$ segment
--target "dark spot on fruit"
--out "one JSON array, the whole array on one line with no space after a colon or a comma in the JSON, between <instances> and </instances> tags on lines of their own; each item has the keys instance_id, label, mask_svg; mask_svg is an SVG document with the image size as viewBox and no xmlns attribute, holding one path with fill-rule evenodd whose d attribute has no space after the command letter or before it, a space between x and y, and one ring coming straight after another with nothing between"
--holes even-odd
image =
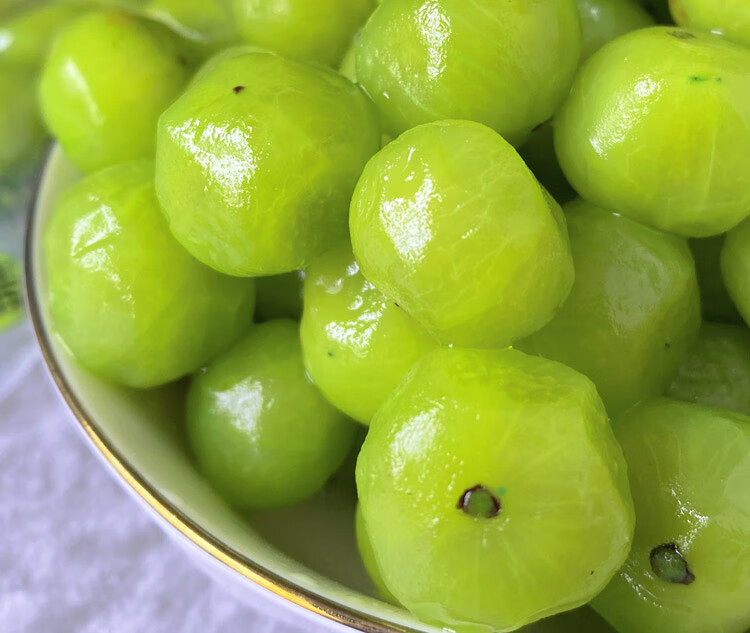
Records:
<instances>
[{"instance_id":1,"label":"dark spot on fruit","mask_svg":"<svg viewBox=\"0 0 750 633\"><path fill-rule=\"evenodd\" d=\"M498 516L502 508L501 503L497 496L488 488L482 485L477 485L464 491L460 497L456 507L472 517L479 518L492 518Z\"/></svg>"},{"instance_id":2,"label":"dark spot on fruit","mask_svg":"<svg viewBox=\"0 0 750 633\"><path fill-rule=\"evenodd\" d=\"M398 302L394 302L395 307L400 308L400 306Z\"/></svg>"},{"instance_id":3,"label":"dark spot on fruit","mask_svg":"<svg viewBox=\"0 0 750 633\"><path fill-rule=\"evenodd\" d=\"M235 86L233 89L234 94L238 94L242 92L245 88L245 86L237 85L239 86Z\"/></svg>"},{"instance_id":4,"label":"dark spot on fruit","mask_svg":"<svg viewBox=\"0 0 750 633\"><path fill-rule=\"evenodd\" d=\"M593 576L595 573L595 571L593 570L590 572L590 576Z\"/></svg>"},{"instance_id":5,"label":"dark spot on fruit","mask_svg":"<svg viewBox=\"0 0 750 633\"><path fill-rule=\"evenodd\" d=\"M665 350L670 350L671 348L671 343L667 342L664 346Z\"/></svg>"},{"instance_id":6,"label":"dark spot on fruit","mask_svg":"<svg viewBox=\"0 0 750 633\"><path fill-rule=\"evenodd\" d=\"M532 133L540 130L553 122L553 117L551 117L546 120L538 124L533 128L532 129Z\"/></svg>"},{"instance_id":7,"label":"dark spot on fruit","mask_svg":"<svg viewBox=\"0 0 750 633\"><path fill-rule=\"evenodd\" d=\"M694 75L689 78L691 82L703 82L708 81L708 78L702 76Z\"/></svg>"},{"instance_id":8,"label":"dark spot on fruit","mask_svg":"<svg viewBox=\"0 0 750 633\"><path fill-rule=\"evenodd\" d=\"M669 33L674 38L685 40L696 39L695 35L689 32L681 30L674 30Z\"/></svg>"},{"instance_id":9,"label":"dark spot on fruit","mask_svg":"<svg viewBox=\"0 0 750 633\"><path fill-rule=\"evenodd\" d=\"M178 63L183 66L186 67L188 66L188 62L186 58L182 55L179 55L178 58Z\"/></svg>"},{"instance_id":10,"label":"dark spot on fruit","mask_svg":"<svg viewBox=\"0 0 750 633\"><path fill-rule=\"evenodd\" d=\"M328 356L332 358L335 357L335 352L330 350L328 350L327 353Z\"/></svg>"},{"instance_id":11,"label":"dark spot on fruit","mask_svg":"<svg viewBox=\"0 0 750 633\"><path fill-rule=\"evenodd\" d=\"M715 80L716 83L722 83L722 81L723 81L721 77L716 77Z\"/></svg>"},{"instance_id":12,"label":"dark spot on fruit","mask_svg":"<svg viewBox=\"0 0 750 633\"><path fill-rule=\"evenodd\" d=\"M655 575L663 581L675 584L690 585L695 581L695 576L691 571L686 560L675 543L669 543L657 547L652 550L650 554L650 561L651 567Z\"/></svg>"}]
</instances>

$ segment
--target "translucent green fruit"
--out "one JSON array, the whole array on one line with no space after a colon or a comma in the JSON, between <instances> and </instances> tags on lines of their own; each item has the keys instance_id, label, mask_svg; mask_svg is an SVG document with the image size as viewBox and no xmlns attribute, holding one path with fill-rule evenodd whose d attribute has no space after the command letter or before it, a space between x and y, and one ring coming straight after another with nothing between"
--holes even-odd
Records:
<instances>
[{"instance_id":1,"label":"translucent green fruit","mask_svg":"<svg viewBox=\"0 0 750 633\"><path fill-rule=\"evenodd\" d=\"M335 67L340 63L355 34L375 8L375 0L282 0L231 0L237 24L244 41L287 55L316 61Z\"/></svg>"},{"instance_id":2,"label":"translucent green fruit","mask_svg":"<svg viewBox=\"0 0 750 633\"><path fill-rule=\"evenodd\" d=\"M339 74L322 67L304 64L271 53L242 50L237 54L225 53L202 70L201 75L159 120L156 172L156 189L175 236L196 258L225 273L243 276L274 275L304 268L310 261L346 236L348 202L365 162L379 149L380 134L373 106L361 90Z\"/></svg>"},{"instance_id":3,"label":"translucent green fruit","mask_svg":"<svg viewBox=\"0 0 750 633\"><path fill-rule=\"evenodd\" d=\"M356 426L330 405L307 379L303 369L297 323L287 320L277 320L254 326L248 336L194 378L188 395L187 418L188 437L200 468L207 480L235 507L246 510L255 510L293 504L314 494L343 463L355 439Z\"/></svg>"},{"instance_id":4,"label":"translucent green fruit","mask_svg":"<svg viewBox=\"0 0 750 633\"><path fill-rule=\"evenodd\" d=\"M0 70L0 177L15 169L20 169L23 164L32 160L40 151L44 143L46 135L38 114L34 82L29 77L26 71L3 66Z\"/></svg>"},{"instance_id":5,"label":"translucent green fruit","mask_svg":"<svg viewBox=\"0 0 750 633\"><path fill-rule=\"evenodd\" d=\"M675 21L679 24L686 27L692 27L722 34L730 39L746 46L750 46L750 4L745 0L669 0L670 8Z\"/></svg>"},{"instance_id":6,"label":"translucent green fruit","mask_svg":"<svg viewBox=\"0 0 750 633\"><path fill-rule=\"evenodd\" d=\"M510 350L441 349L424 356L410 371L374 417L357 464L357 483L363 516L385 584L401 603L423 621L462 633L514 630L527 623L586 603L603 588L627 556L631 543L633 516L624 460L610 429L606 412L591 381L563 365Z\"/></svg>"},{"instance_id":7,"label":"translucent green fruit","mask_svg":"<svg viewBox=\"0 0 750 633\"><path fill-rule=\"evenodd\" d=\"M693 348L667 392L670 397L707 406L727 409L750 415L750 329L741 326L705 323Z\"/></svg>"},{"instance_id":8,"label":"translucent green fruit","mask_svg":"<svg viewBox=\"0 0 750 633\"><path fill-rule=\"evenodd\" d=\"M728 234L721 255L721 268L724 281L730 295L746 323L750 326L750 221L749 219Z\"/></svg>"},{"instance_id":9,"label":"translucent green fruit","mask_svg":"<svg viewBox=\"0 0 750 633\"><path fill-rule=\"evenodd\" d=\"M560 163L571 184L585 199L661 229L691 237L704 237L725 232L750 214L750 172L746 168L746 158L750 153L750 51L714 35L656 26L627 34L600 50L585 63L576 78L570 96L555 119L555 144Z\"/></svg>"},{"instance_id":10,"label":"translucent green fruit","mask_svg":"<svg viewBox=\"0 0 750 633\"><path fill-rule=\"evenodd\" d=\"M750 417L660 398L638 405L614 422L614 431L625 453L636 510L635 540L629 559L606 590L594 600L593 606L622 633L744 633L750 625L750 485Z\"/></svg>"},{"instance_id":11,"label":"translucent green fruit","mask_svg":"<svg viewBox=\"0 0 750 633\"><path fill-rule=\"evenodd\" d=\"M138 161L103 170L74 185L60 197L44 233L44 253L51 314L55 331L84 367L105 378L131 387L149 387L169 382L197 369L229 347L251 324L254 302L254 284L250 281L225 277L197 262L172 238L153 191L153 161Z\"/></svg>"},{"instance_id":12,"label":"translucent green fruit","mask_svg":"<svg viewBox=\"0 0 750 633\"><path fill-rule=\"evenodd\" d=\"M198 54L204 56L239 41L239 37L227 0L154 0L147 6L147 13L165 24L184 38L194 44Z\"/></svg>"},{"instance_id":13,"label":"translucent green fruit","mask_svg":"<svg viewBox=\"0 0 750 633\"><path fill-rule=\"evenodd\" d=\"M357 44L356 75L378 106L388 131L396 134L422 123L444 119L464 119L477 121L492 127L514 145L522 144L534 127L550 118L567 92L579 61L581 46L580 18L574 0L506 0L502 2L495 0L384 0L367 23Z\"/></svg>"},{"instance_id":14,"label":"translucent green fruit","mask_svg":"<svg viewBox=\"0 0 750 633\"><path fill-rule=\"evenodd\" d=\"M720 262L720 255L725 242L725 234L708 238L690 240L689 244L695 261L701 295L702 310L705 320L714 322L743 324L743 320L733 302L723 281Z\"/></svg>"},{"instance_id":15,"label":"translucent green fruit","mask_svg":"<svg viewBox=\"0 0 750 633\"><path fill-rule=\"evenodd\" d=\"M88 14L75 21L62 31L54 45L43 69L40 89L41 109L46 123L72 161L85 172L130 160L154 156L157 118L183 87L190 73L179 39L163 25L117 10Z\"/></svg>"},{"instance_id":16,"label":"translucent green fruit","mask_svg":"<svg viewBox=\"0 0 750 633\"><path fill-rule=\"evenodd\" d=\"M636 0L576 0L581 17L583 40L582 59L586 59L608 42L628 32L653 25L655 20Z\"/></svg>"},{"instance_id":17,"label":"translucent green fruit","mask_svg":"<svg viewBox=\"0 0 750 633\"><path fill-rule=\"evenodd\" d=\"M503 346L540 328L550 320L570 292L574 274L564 219L558 205L544 192L515 150L494 131L478 123L446 120L413 128L382 149L367 165L358 184L351 204L350 227L354 252L366 278L443 342L464 346Z\"/></svg>"},{"instance_id":18,"label":"translucent green fruit","mask_svg":"<svg viewBox=\"0 0 750 633\"><path fill-rule=\"evenodd\" d=\"M375 553L365 525L363 517L359 503L356 508L355 517L355 529L358 548L362 562L372 582L381 598L387 602L395 605L399 604L395 597L393 596L383 582L378 566Z\"/></svg>"},{"instance_id":19,"label":"translucent green fruit","mask_svg":"<svg viewBox=\"0 0 750 633\"><path fill-rule=\"evenodd\" d=\"M377 409L415 362L436 346L436 342L415 321L364 278L348 244L344 243L319 258L309 267L306 274L304 311L301 328L304 361L309 375L331 403L360 422L368 424Z\"/></svg>"},{"instance_id":20,"label":"translucent green fruit","mask_svg":"<svg viewBox=\"0 0 750 633\"><path fill-rule=\"evenodd\" d=\"M546 327L519 344L521 349L564 363L585 374L594 381L610 413L620 410L650 396L661 395L684 360L697 334L701 322L699 294L693 260L685 240L649 228L578 199L565 207L577 279L569 298L558 314Z\"/></svg>"},{"instance_id":21,"label":"translucent green fruit","mask_svg":"<svg viewBox=\"0 0 750 633\"><path fill-rule=\"evenodd\" d=\"M298 320L302 317L303 303L303 286L305 274L302 270L268 277L256 277L256 315L259 320L270 320L280 318Z\"/></svg>"}]
</instances>

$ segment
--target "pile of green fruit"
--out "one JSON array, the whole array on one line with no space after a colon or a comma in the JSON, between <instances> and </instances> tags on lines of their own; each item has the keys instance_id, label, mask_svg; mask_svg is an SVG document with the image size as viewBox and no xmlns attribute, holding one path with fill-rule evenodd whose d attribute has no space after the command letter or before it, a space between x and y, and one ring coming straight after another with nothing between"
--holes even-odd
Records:
<instances>
[{"instance_id":1,"label":"pile of green fruit","mask_svg":"<svg viewBox=\"0 0 750 633\"><path fill-rule=\"evenodd\" d=\"M317 492L356 449L357 531L365 564L384 597L431 624L461 633L545 629L547 618L589 604L619 633L742 633L750 627L750 3L745 0L675 0L638 3L632 0L154 0L136 9L63 2L19 10L0 27L18 31L19 50L0 50L1 82L20 58L39 69L42 120L84 177L60 197L46 227L44 249L54 330L81 365L108 381L143 390L191 375L185 423L197 466L228 503L244 512L295 503ZM0 169L28 144L33 96L23 92L2 104ZM75 14L51 41L47 11ZM358 423L370 427L363 445L355 447Z\"/></svg>"}]
</instances>

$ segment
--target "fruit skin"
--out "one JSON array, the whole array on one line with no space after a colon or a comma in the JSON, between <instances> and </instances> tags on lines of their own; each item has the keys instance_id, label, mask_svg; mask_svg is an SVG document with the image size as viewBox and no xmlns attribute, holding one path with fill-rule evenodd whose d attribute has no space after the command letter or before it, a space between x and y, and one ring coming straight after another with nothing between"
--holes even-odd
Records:
<instances>
[{"instance_id":1,"label":"fruit skin","mask_svg":"<svg viewBox=\"0 0 750 633\"><path fill-rule=\"evenodd\" d=\"M310 261L346 236L348 202L364 164L379 148L380 134L373 106L359 88L332 70L287 59L274 53L241 50L237 55L227 51L201 69L201 76L159 119L156 170L156 189L174 235L197 259L227 274L242 276L268 276L304 268Z\"/></svg>"},{"instance_id":2,"label":"fruit skin","mask_svg":"<svg viewBox=\"0 0 750 633\"><path fill-rule=\"evenodd\" d=\"M23 165L32 161L42 149L46 135L36 107L35 87L25 71L3 66L0 69L0 95L4 95L0 102L0 176L4 176Z\"/></svg>"},{"instance_id":3,"label":"fruit skin","mask_svg":"<svg viewBox=\"0 0 750 633\"><path fill-rule=\"evenodd\" d=\"M354 252L364 276L443 343L482 347L501 347L544 326L553 316L568 295L574 276L564 218L556 202L546 194L513 148L497 134L481 124L464 121L442 121L413 128L385 147L367 164L353 196L350 214L350 230Z\"/></svg>"},{"instance_id":4,"label":"fruit skin","mask_svg":"<svg viewBox=\"0 0 750 633\"><path fill-rule=\"evenodd\" d=\"M626 456L636 513L635 539L629 559L608 587L593 601L592 606L621 633L657 633L676 631L683 633L743 633L750 623L750 519L750 418L736 413L663 399L655 399L640 404L613 421L613 428ZM672 543L678 547L696 580L687 586L664 581L653 573L649 560L653 548Z\"/></svg>"},{"instance_id":5,"label":"fruit skin","mask_svg":"<svg viewBox=\"0 0 750 633\"><path fill-rule=\"evenodd\" d=\"M462 632L509 631L538 619L584 604L608 582L629 552L633 527L633 515L623 457L610 430L606 412L590 380L560 364L509 350L475 350L444 347L425 356L410 371L374 417L358 461L356 477L363 516L386 585L400 602L424 622ZM456 506L466 490L480 484L497 491L503 507L493 518L471 517Z\"/></svg>"},{"instance_id":6,"label":"fruit skin","mask_svg":"<svg viewBox=\"0 0 750 633\"><path fill-rule=\"evenodd\" d=\"M677 24L685 27L705 30L721 34L729 39L745 46L750 46L750 5L744 0L722 0L718 2L714 0L669 0L670 10Z\"/></svg>"},{"instance_id":7,"label":"fruit skin","mask_svg":"<svg viewBox=\"0 0 750 633\"><path fill-rule=\"evenodd\" d=\"M112 165L140 158L152 158L154 153L156 124L158 117L177 95L189 77L190 73L180 40L163 25L119 10L89 13L69 24L59 35L43 68L40 86L40 103L44 121L74 164L85 172L90 172Z\"/></svg>"},{"instance_id":8,"label":"fruit skin","mask_svg":"<svg viewBox=\"0 0 750 633\"><path fill-rule=\"evenodd\" d=\"M358 548L362 562L378 594L384 601L395 605L399 605L398 601L390 592L384 583L378 567L375 553L365 525L360 505L358 503L355 512L355 531Z\"/></svg>"},{"instance_id":9,"label":"fruit skin","mask_svg":"<svg viewBox=\"0 0 750 633\"><path fill-rule=\"evenodd\" d=\"M579 199L566 205L565 210L576 272L576 279L568 300L550 324L518 344L520 349L564 363L588 376L595 383L610 415L647 397L661 395L686 357L697 335L701 323L699 294L694 264L685 240L644 226Z\"/></svg>"},{"instance_id":10,"label":"fruit skin","mask_svg":"<svg viewBox=\"0 0 750 633\"><path fill-rule=\"evenodd\" d=\"M635 0L576 0L581 17L583 41L581 60L585 60L607 43L628 32L654 25L654 20L648 12Z\"/></svg>"},{"instance_id":11,"label":"fruit skin","mask_svg":"<svg viewBox=\"0 0 750 633\"><path fill-rule=\"evenodd\" d=\"M574 0L507 0L501 3L494 0L384 0L366 24L356 46L356 75L380 110L386 130L395 135L420 124L443 119L464 119L477 121L493 128L511 143L520 147L534 127L550 118L566 94L578 65L581 47L580 18Z\"/></svg>"},{"instance_id":12,"label":"fruit skin","mask_svg":"<svg viewBox=\"0 0 750 633\"><path fill-rule=\"evenodd\" d=\"M745 167L745 158L750 152L750 51L716 36L668 27L653 27L622 36L593 55L582 67L573 84L569 97L555 118L555 144L560 164L573 187L587 200L660 229L689 237L706 237L727 231L750 214L750 173Z\"/></svg>"},{"instance_id":13,"label":"fruit skin","mask_svg":"<svg viewBox=\"0 0 750 633\"><path fill-rule=\"evenodd\" d=\"M722 277L730 295L747 325L750 325L750 218L736 228L727 235L725 243L721 253L721 265Z\"/></svg>"},{"instance_id":14,"label":"fruit skin","mask_svg":"<svg viewBox=\"0 0 750 633\"><path fill-rule=\"evenodd\" d=\"M256 278L256 316L258 320L264 321L282 318L297 320L301 319L303 307L303 286L305 275L304 271L296 271L280 275Z\"/></svg>"},{"instance_id":15,"label":"fruit skin","mask_svg":"<svg viewBox=\"0 0 750 633\"><path fill-rule=\"evenodd\" d=\"M246 42L286 55L318 62L334 67L339 65L355 33L365 22L377 5L373 0L306 0L231 0L235 18L239 31Z\"/></svg>"},{"instance_id":16,"label":"fruit skin","mask_svg":"<svg viewBox=\"0 0 750 633\"><path fill-rule=\"evenodd\" d=\"M689 355L673 381L667 393L671 398L695 403L705 406L722 408L750 415L750 330L744 326L704 323L699 336Z\"/></svg>"},{"instance_id":17,"label":"fruit skin","mask_svg":"<svg viewBox=\"0 0 750 633\"><path fill-rule=\"evenodd\" d=\"M306 273L304 310L301 327L304 364L310 377L332 404L361 423L368 424L378 408L413 364L438 344L413 319L366 280L359 270L348 243L344 242L313 262Z\"/></svg>"},{"instance_id":18,"label":"fruit skin","mask_svg":"<svg viewBox=\"0 0 750 633\"><path fill-rule=\"evenodd\" d=\"M187 416L188 437L201 471L208 480L231 505L241 510L256 510L293 504L314 494L342 464L354 441L357 427L332 407L306 378L302 364L297 324L290 320L277 320L254 326L245 338L193 379L188 395Z\"/></svg>"},{"instance_id":19,"label":"fruit skin","mask_svg":"<svg viewBox=\"0 0 750 633\"><path fill-rule=\"evenodd\" d=\"M55 331L82 365L99 376L126 386L145 388L167 383L193 371L224 351L250 326L254 304L254 285L252 281L235 279L220 275L191 258L171 236L153 191L153 161L139 161L109 168L78 182L60 196L44 232L44 260L50 299L50 313Z\"/></svg>"},{"instance_id":20,"label":"fruit skin","mask_svg":"<svg viewBox=\"0 0 750 633\"><path fill-rule=\"evenodd\" d=\"M722 277L720 259L725 240L724 234L704 239L695 239L688 241L695 261L701 296L702 309L705 320L712 322L742 324L743 321L729 294Z\"/></svg>"}]
</instances>

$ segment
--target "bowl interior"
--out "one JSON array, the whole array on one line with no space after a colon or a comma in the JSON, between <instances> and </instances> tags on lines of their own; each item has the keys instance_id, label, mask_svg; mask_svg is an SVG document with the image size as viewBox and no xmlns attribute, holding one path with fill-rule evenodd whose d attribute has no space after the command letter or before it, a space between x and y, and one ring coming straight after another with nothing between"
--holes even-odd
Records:
<instances>
[{"instance_id":1,"label":"bowl interior","mask_svg":"<svg viewBox=\"0 0 750 633\"><path fill-rule=\"evenodd\" d=\"M78 367L50 327L41 242L42 229L59 193L81 177L57 147L51 153L41 180L29 226L28 253L30 304L51 369L87 431L105 456L110 449L121 463L120 473L152 506L159 505L162 516L167 512L170 522L205 549L215 554L216 547L227 555L222 560L247 577L261 580L278 595L295 596L298 604L326 612L360 630L375 632L404 631L437 632L403 611L377 600L359 559L354 538L353 519L355 496L351 472L333 478L326 488L312 500L285 509L261 512L247 518L232 511L202 479L189 456L182 428L184 382L148 392L130 390L105 383ZM582 613L552 620L533 631L583 633L611 630L587 609Z\"/></svg>"}]
</instances>

